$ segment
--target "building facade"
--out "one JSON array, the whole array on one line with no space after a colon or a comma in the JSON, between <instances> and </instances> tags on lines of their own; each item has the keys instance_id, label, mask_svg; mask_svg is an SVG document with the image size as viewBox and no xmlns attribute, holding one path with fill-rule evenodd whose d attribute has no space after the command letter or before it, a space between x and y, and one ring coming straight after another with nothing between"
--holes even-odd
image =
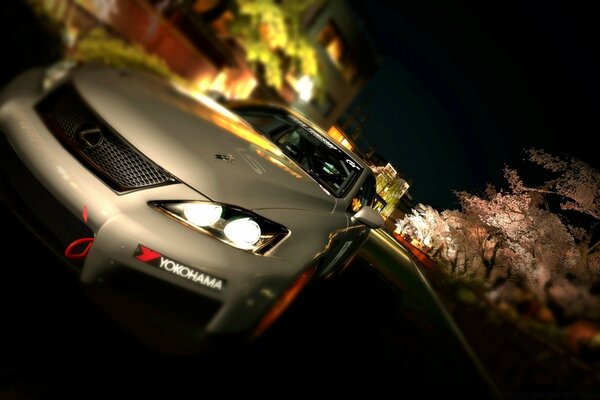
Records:
<instances>
[{"instance_id":1,"label":"building facade","mask_svg":"<svg viewBox=\"0 0 600 400\"><path fill-rule=\"evenodd\" d=\"M228 28L235 17L231 9L236 0L75 0L40 0L53 17L63 22L66 27L66 42L75 48L78 41L96 27L101 27L128 43L138 46L165 61L173 72L191 82L199 92L218 92L225 97L234 99L259 98L283 103L291 106L326 129L331 137L363 158L377 174L377 195L376 208L384 217L389 217L408 188L408 184L387 161L380 159L373 151L363 154L354 141L369 117L356 112L348 114L347 109L366 83L378 69L380 58L359 20L346 1L316 0L302 15L302 24L310 40L315 43L318 62L322 77L322 96L314 96L308 88L315 83L306 81L306 77L287 75L278 91L264 84L257 73L246 60L246 51ZM351 129L352 135L345 134Z\"/></svg>"},{"instance_id":2,"label":"building facade","mask_svg":"<svg viewBox=\"0 0 600 400\"><path fill-rule=\"evenodd\" d=\"M362 26L345 1L316 0L305 12L302 19L303 27L316 47L317 57L322 79L321 96L314 96L310 88L316 84L305 77L286 75L279 91L266 87L256 70L247 62L245 50L228 28L235 17L231 10L236 4L235 0L102 0L41 0L54 17L65 22L73 46L94 27L101 26L127 42L143 47L147 52L165 60L171 70L178 75L193 83L199 91L218 92L229 98L261 98L290 105L320 125L327 129L340 117L365 84L378 68L379 58L372 44L367 41Z\"/></svg>"}]
</instances>

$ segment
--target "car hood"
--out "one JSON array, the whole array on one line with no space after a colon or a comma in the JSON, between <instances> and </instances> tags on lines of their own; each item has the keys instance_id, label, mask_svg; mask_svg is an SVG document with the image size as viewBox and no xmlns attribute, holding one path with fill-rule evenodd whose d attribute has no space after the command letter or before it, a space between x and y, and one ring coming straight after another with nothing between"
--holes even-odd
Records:
<instances>
[{"instance_id":1,"label":"car hood","mask_svg":"<svg viewBox=\"0 0 600 400\"><path fill-rule=\"evenodd\" d=\"M212 200L251 209L272 208L290 208L333 212L337 201L305 172L289 159L270 141L256 132L244 121L208 98L200 97L195 99L177 90L175 86L148 75L97 67L87 67L74 72L73 83L86 102L103 120L141 152L182 181Z\"/></svg>"}]
</instances>

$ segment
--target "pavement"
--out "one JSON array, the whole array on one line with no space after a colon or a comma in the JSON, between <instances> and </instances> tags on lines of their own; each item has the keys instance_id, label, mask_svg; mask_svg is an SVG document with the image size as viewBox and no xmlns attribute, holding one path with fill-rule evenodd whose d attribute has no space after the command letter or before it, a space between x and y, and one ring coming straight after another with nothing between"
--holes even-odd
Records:
<instances>
[{"instance_id":1,"label":"pavement","mask_svg":"<svg viewBox=\"0 0 600 400\"><path fill-rule=\"evenodd\" d=\"M75 278L53 259L51 254L37 244L30 233L3 208L0 214L4 230L10 233L11 240L1 245L3 258L0 267L0 398L36 399L41 398L100 397L129 393L139 396L166 392L175 398L191 393L218 392L224 394L242 384L249 393L283 395L288 391L311 393L327 391L339 394L367 391L372 394L394 391L455 398L469 395L485 399L493 389L432 294L408 255L399 248L391 252L386 238L374 236L366 245L364 254L339 278L308 287L277 323L254 343L232 345L204 355L188 358L171 358L154 353L129 336L85 299ZM29 249L25 253L15 250L17 242ZM375 267L371 261L375 258L381 261Z\"/></svg>"}]
</instances>

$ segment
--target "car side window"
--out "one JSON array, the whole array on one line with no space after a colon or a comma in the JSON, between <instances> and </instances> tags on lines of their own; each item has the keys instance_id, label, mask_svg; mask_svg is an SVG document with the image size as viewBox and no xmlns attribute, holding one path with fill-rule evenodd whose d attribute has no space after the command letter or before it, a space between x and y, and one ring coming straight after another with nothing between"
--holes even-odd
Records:
<instances>
[{"instance_id":1,"label":"car side window","mask_svg":"<svg viewBox=\"0 0 600 400\"><path fill-rule=\"evenodd\" d=\"M306 170L315 175L325 183L330 188L337 190L341 188L350 173L349 169L345 166L343 162L318 141L299 127L296 127L275 136L275 142L282 150L286 155L294 160Z\"/></svg>"},{"instance_id":2,"label":"car side window","mask_svg":"<svg viewBox=\"0 0 600 400\"><path fill-rule=\"evenodd\" d=\"M318 129L314 127L308 122L300 119L292 114L286 113L279 110L252 108L233 108L234 111L252 125L254 129L268 138L281 149L286 156L294 161L302 168L329 193L337 197L343 197L351 189L363 170L362 166L355 162L325 134L320 133Z\"/></svg>"},{"instance_id":3,"label":"car side window","mask_svg":"<svg viewBox=\"0 0 600 400\"><path fill-rule=\"evenodd\" d=\"M275 141L282 150L286 155L294 160L305 168L305 169L310 168L309 164L304 147L299 134L296 129L282 133Z\"/></svg>"},{"instance_id":4,"label":"car side window","mask_svg":"<svg viewBox=\"0 0 600 400\"><path fill-rule=\"evenodd\" d=\"M369 174L356 194L352 199L350 204L349 211L354 212L358 212L362 207L367 206L372 206L374 199L375 195L376 185L375 179L373 175Z\"/></svg>"}]
</instances>

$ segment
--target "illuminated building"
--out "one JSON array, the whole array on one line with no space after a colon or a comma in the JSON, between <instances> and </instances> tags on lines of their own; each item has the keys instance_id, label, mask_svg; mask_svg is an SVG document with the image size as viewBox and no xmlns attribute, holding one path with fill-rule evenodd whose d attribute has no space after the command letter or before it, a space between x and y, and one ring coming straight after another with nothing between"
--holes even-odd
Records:
<instances>
[{"instance_id":1,"label":"illuminated building","mask_svg":"<svg viewBox=\"0 0 600 400\"><path fill-rule=\"evenodd\" d=\"M359 18L345 1L330 0L317 2L317 6L307 12L306 21L306 28L311 39L320 44L317 48L320 64L323 70L325 86L321 98L314 98L307 102L298 97L292 102L292 106L311 118L323 127L332 127L344 113L366 83L378 69L380 58L364 27Z\"/></svg>"},{"instance_id":2,"label":"illuminated building","mask_svg":"<svg viewBox=\"0 0 600 400\"><path fill-rule=\"evenodd\" d=\"M284 103L290 105L320 125L326 127L331 126L345 110L366 82L378 68L378 57L371 44L366 40L363 26L345 2L317 0L305 12L302 18L303 27L312 41L316 43L318 63L322 71L323 79L322 95L316 96L316 84L307 76L286 75L281 89L275 90L265 84L246 61L246 51L227 29L235 18L229 7L235 5L235 1L211 0L189 1L189 11L182 11L182 1L173 0L40 0L54 16L66 23L69 42L73 44L93 28L101 25L127 42L141 45L149 54L154 54L166 61L171 71L195 84L197 91L219 93L228 98L257 98Z\"/></svg>"},{"instance_id":3,"label":"illuminated building","mask_svg":"<svg viewBox=\"0 0 600 400\"><path fill-rule=\"evenodd\" d=\"M365 29L346 2L318 0L306 11L302 20L309 37L316 43L318 61L323 73L324 86L322 96L315 96L315 84L306 76L287 74L279 92L265 85L246 61L245 51L228 30L229 22L235 18L227 6L231 2L215 0L199 0L190 3L193 13L181 11L178 0L40 0L56 19L62 20L67 28L68 43L75 45L78 38L100 25L129 43L134 43L165 60L172 71L191 82L198 92L219 94L232 99L251 97L286 103L328 130L329 135L348 149L358 154L372 166L369 156L362 154L354 141L368 118L359 119L356 115L347 116L341 124L337 122L366 83L377 70L380 58L366 35ZM382 215L389 216L408 186L391 165L382 169L376 164L374 169L377 173L377 206ZM353 137L344 132L353 127Z\"/></svg>"},{"instance_id":4,"label":"illuminated building","mask_svg":"<svg viewBox=\"0 0 600 400\"><path fill-rule=\"evenodd\" d=\"M376 197L374 207L380 214L386 218L398 219L402 217L404 213L408 212L410 208L411 195L408 193L409 183L401 177L393 165L373 151L366 154L362 153L352 138L338 125L334 124L328 131L328 135L348 149L359 155L370 167L374 172L376 176ZM355 134L355 138L359 135Z\"/></svg>"},{"instance_id":5,"label":"illuminated building","mask_svg":"<svg viewBox=\"0 0 600 400\"><path fill-rule=\"evenodd\" d=\"M409 185L397 172L393 166L388 162L384 167L378 167L374 168L376 172L376 191L378 195L384 202L383 202L378 199L376 200L375 209L381 213L385 217L389 217L396 208L396 207L403 195L407 192Z\"/></svg>"}]
</instances>

